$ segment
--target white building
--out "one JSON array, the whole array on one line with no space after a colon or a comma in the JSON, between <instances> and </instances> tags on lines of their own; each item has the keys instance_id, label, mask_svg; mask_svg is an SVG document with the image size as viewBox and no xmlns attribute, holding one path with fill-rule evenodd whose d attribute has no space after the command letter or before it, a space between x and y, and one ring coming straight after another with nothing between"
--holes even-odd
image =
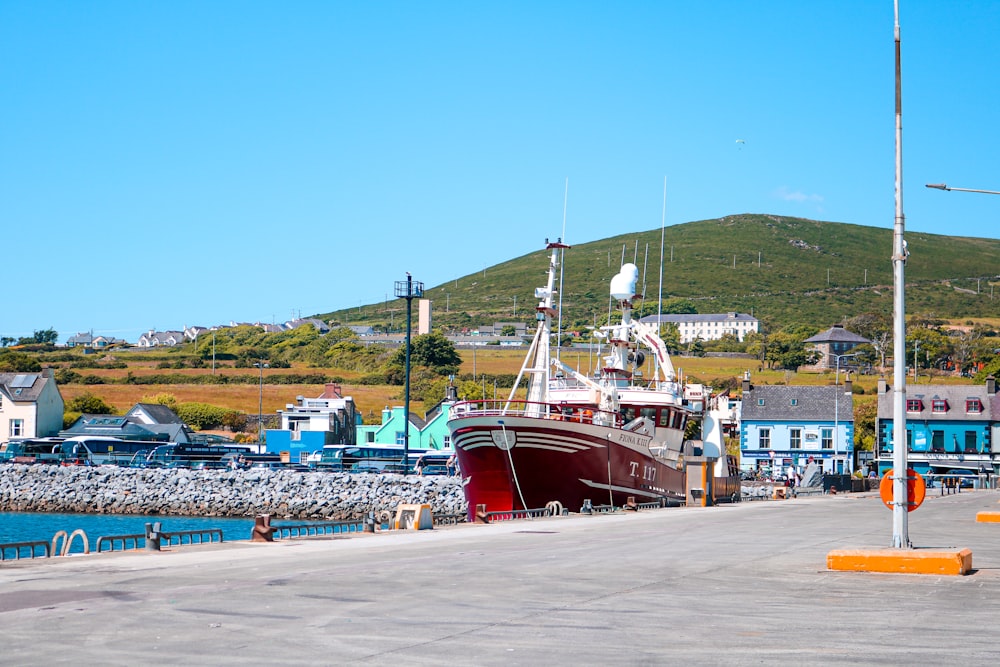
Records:
<instances>
[{"instance_id":1,"label":"white building","mask_svg":"<svg viewBox=\"0 0 1000 667\"><path fill-rule=\"evenodd\" d=\"M16 439L55 436L62 429L63 421L64 403L57 386L51 369L45 369L40 373L21 374L9 373L0 373L0 441Z\"/></svg>"},{"instance_id":2,"label":"white building","mask_svg":"<svg viewBox=\"0 0 1000 667\"><path fill-rule=\"evenodd\" d=\"M743 341L747 333L759 333L759 320L749 315L733 312L718 314L673 314L653 315L641 318L643 323L670 323L677 326L681 344L686 344L698 340L707 341L719 339L728 334L734 335L739 341Z\"/></svg>"}]
</instances>

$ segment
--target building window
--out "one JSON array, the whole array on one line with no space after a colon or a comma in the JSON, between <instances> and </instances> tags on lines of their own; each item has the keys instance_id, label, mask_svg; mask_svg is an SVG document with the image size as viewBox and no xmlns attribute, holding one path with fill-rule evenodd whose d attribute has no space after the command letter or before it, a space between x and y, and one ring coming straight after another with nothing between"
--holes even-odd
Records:
<instances>
[{"instance_id":1,"label":"building window","mask_svg":"<svg viewBox=\"0 0 1000 667\"><path fill-rule=\"evenodd\" d=\"M10 437L21 437L24 435L23 430L23 419L12 419L10 422Z\"/></svg>"},{"instance_id":2,"label":"building window","mask_svg":"<svg viewBox=\"0 0 1000 667\"><path fill-rule=\"evenodd\" d=\"M770 449L770 445L771 433L769 428L762 428L759 432L759 449Z\"/></svg>"},{"instance_id":3,"label":"building window","mask_svg":"<svg viewBox=\"0 0 1000 667\"><path fill-rule=\"evenodd\" d=\"M964 449L966 453L973 453L977 451L977 431L965 431L965 445Z\"/></svg>"},{"instance_id":4,"label":"building window","mask_svg":"<svg viewBox=\"0 0 1000 667\"><path fill-rule=\"evenodd\" d=\"M451 447L451 442L450 435L443 435L443 449L450 449Z\"/></svg>"},{"instance_id":5,"label":"building window","mask_svg":"<svg viewBox=\"0 0 1000 667\"><path fill-rule=\"evenodd\" d=\"M801 429L795 428L790 429L790 449L801 449L802 432Z\"/></svg>"},{"instance_id":6,"label":"building window","mask_svg":"<svg viewBox=\"0 0 1000 667\"><path fill-rule=\"evenodd\" d=\"M946 413L948 410L948 405L946 400L942 399L933 399L932 402L932 413Z\"/></svg>"},{"instance_id":7,"label":"building window","mask_svg":"<svg viewBox=\"0 0 1000 667\"><path fill-rule=\"evenodd\" d=\"M821 428L821 449L833 449L833 428Z\"/></svg>"},{"instance_id":8,"label":"building window","mask_svg":"<svg viewBox=\"0 0 1000 667\"><path fill-rule=\"evenodd\" d=\"M944 453L944 430L932 430L931 447L931 452Z\"/></svg>"},{"instance_id":9,"label":"building window","mask_svg":"<svg viewBox=\"0 0 1000 667\"><path fill-rule=\"evenodd\" d=\"M970 398L966 400L966 412L972 414L978 414L982 412L982 405L981 401L977 398Z\"/></svg>"},{"instance_id":10,"label":"building window","mask_svg":"<svg viewBox=\"0 0 1000 667\"><path fill-rule=\"evenodd\" d=\"M368 431L366 434L366 442L369 443L374 443L375 441L375 432L373 431Z\"/></svg>"},{"instance_id":11,"label":"building window","mask_svg":"<svg viewBox=\"0 0 1000 667\"><path fill-rule=\"evenodd\" d=\"M398 431L395 435L395 443L398 445L404 445L405 436L403 431Z\"/></svg>"},{"instance_id":12,"label":"building window","mask_svg":"<svg viewBox=\"0 0 1000 667\"><path fill-rule=\"evenodd\" d=\"M922 411L922 401L918 399L907 399L906 404L906 412L918 413Z\"/></svg>"},{"instance_id":13,"label":"building window","mask_svg":"<svg viewBox=\"0 0 1000 667\"><path fill-rule=\"evenodd\" d=\"M765 399L761 398L759 398L757 402L757 405L761 407L763 407L765 404Z\"/></svg>"},{"instance_id":14,"label":"building window","mask_svg":"<svg viewBox=\"0 0 1000 667\"><path fill-rule=\"evenodd\" d=\"M796 398L792 398L791 400L790 398L790 405L793 406L797 406L798 402Z\"/></svg>"}]
</instances>

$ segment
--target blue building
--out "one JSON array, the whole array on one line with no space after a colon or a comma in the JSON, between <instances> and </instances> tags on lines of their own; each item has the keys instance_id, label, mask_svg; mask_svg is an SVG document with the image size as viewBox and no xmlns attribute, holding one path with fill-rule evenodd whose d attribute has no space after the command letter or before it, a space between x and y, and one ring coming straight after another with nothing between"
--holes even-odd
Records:
<instances>
[{"instance_id":1,"label":"blue building","mask_svg":"<svg viewBox=\"0 0 1000 667\"><path fill-rule=\"evenodd\" d=\"M409 448L416 449L450 450L452 446L447 423L453 401L446 400L437 404L421 418L411 410L408 429L409 433ZM382 410L381 424L358 426L358 444L400 445L404 445L404 406L391 407L387 406Z\"/></svg>"},{"instance_id":2,"label":"blue building","mask_svg":"<svg viewBox=\"0 0 1000 667\"><path fill-rule=\"evenodd\" d=\"M801 472L811 460L821 465L824 472L845 472L850 470L853 450L854 428L852 386L849 380L842 385L814 386L771 385L753 386L747 376L743 382L740 434L741 468L745 470L765 470L776 474L792 467Z\"/></svg>"},{"instance_id":3,"label":"blue building","mask_svg":"<svg viewBox=\"0 0 1000 667\"><path fill-rule=\"evenodd\" d=\"M342 397L340 385L328 383L320 396L316 398L296 397L296 404L287 404L285 410L280 410L281 429L267 429L265 434L266 452L280 455L282 460L294 463L306 463L311 454L319 452L324 446L336 444L352 445L357 443L357 431L361 418L351 397Z\"/></svg>"},{"instance_id":4,"label":"blue building","mask_svg":"<svg viewBox=\"0 0 1000 667\"><path fill-rule=\"evenodd\" d=\"M906 385L905 410L908 466L922 474L946 472L953 469L966 469L972 472L995 472L997 463L1000 410L994 377L989 377L984 385ZM893 466L894 405L892 389L884 380L880 380L878 386L877 431L876 459L881 473Z\"/></svg>"}]
</instances>

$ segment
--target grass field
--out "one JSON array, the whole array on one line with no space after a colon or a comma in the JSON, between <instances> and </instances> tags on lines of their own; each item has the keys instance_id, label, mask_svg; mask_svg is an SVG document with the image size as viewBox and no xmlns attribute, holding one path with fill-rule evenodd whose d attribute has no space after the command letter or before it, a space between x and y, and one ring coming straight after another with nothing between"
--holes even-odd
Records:
<instances>
[{"instance_id":1,"label":"grass field","mask_svg":"<svg viewBox=\"0 0 1000 667\"><path fill-rule=\"evenodd\" d=\"M358 374L297 366L290 369L264 369L262 390L257 384L214 385L210 384L178 384L156 385L112 384L95 385L71 384L59 385L65 401L88 392L100 397L122 414L136 403L162 393L171 394L180 402L201 402L256 415L261 400L263 414L272 414L296 402L296 396L318 397L325 388L319 384L292 385L267 383L269 375L319 372L343 377L342 394L353 398L366 423L380 423L384 406L402 405L403 387L361 385L350 382ZM730 378L740 379L748 369L756 384L792 384L817 385L833 383L834 373L795 373L784 371L761 370L755 360L709 357L674 357L674 364L689 379L713 385ZM459 351L463 360L459 374L517 374L526 350L491 347ZM123 378L129 372L136 376L164 373L197 376L211 374L212 369L160 369L149 363L130 363L128 369L87 369L82 372L110 379ZM584 373L589 372L598 362L596 356L579 350L566 350L561 357L564 362ZM865 397L855 397L863 402L876 393L877 376L853 376L853 381L865 391ZM971 383L965 377L920 375L918 383L956 384ZM243 375L260 373L257 369L220 367L214 372L225 375ZM422 416L425 408L422 403L413 400L410 409ZM890 368L886 376L892 378Z\"/></svg>"}]
</instances>

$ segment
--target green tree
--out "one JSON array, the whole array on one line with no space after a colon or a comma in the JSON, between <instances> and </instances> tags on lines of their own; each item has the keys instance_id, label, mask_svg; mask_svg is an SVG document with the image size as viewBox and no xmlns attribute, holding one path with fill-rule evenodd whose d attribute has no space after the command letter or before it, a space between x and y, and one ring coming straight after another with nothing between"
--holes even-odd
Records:
<instances>
[{"instance_id":1,"label":"green tree","mask_svg":"<svg viewBox=\"0 0 1000 667\"><path fill-rule=\"evenodd\" d=\"M461 359L452 342L439 332L434 332L429 334L419 335L411 340L411 365L427 366L439 375L449 375L456 374L461 364ZM405 365L405 344L397 350L392 359L392 365L401 367Z\"/></svg>"},{"instance_id":2,"label":"green tree","mask_svg":"<svg viewBox=\"0 0 1000 667\"><path fill-rule=\"evenodd\" d=\"M42 369L41 365L36 358L28 354L7 349L0 350L0 372L12 372L19 373L40 372Z\"/></svg>"},{"instance_id":3,"label":"green tree","mask_svg":"<svg viewBox=\"0 0 1000 667\"><path fill-rule=\"evenodd\" d=\"M86 392L72 399L65 404L65 411L86 414L115 414L114 408L108 404L101 398L89 392Z\"/></svg>"},{"instance_id":4,"label":"green tree","mask_svg":"<svg viewBox=\"0 0 1000 667\"><path fill-rule=\"evenodd\" d=\"M163 405L169 408L176 413L178 402L175 395L168 393L160 393L153 396L143 396L141 402L146 403Z\"/></svg>"},{"instance_id":5,"label":"green tree","mask_svg":"<svg viewBox=\"0 0 1000 667\"><path fill-rule=\"evenodd\" d=\"M877 396L871 400L857 401L854 407L854 438L855 448L861 451L872 451L876 440L877 428Z\"/></svg>"},{"instance_id":6,"label":"green tree","mask_svg":"<svg viewBox=\"0 0 1000 667\"><path fill-rule=\"evenodd\" d=\"M512 325L506 325L502 327L500 334L502 336L512 336L516 335L516 328Z\"/></svg>"}]
</instances>

